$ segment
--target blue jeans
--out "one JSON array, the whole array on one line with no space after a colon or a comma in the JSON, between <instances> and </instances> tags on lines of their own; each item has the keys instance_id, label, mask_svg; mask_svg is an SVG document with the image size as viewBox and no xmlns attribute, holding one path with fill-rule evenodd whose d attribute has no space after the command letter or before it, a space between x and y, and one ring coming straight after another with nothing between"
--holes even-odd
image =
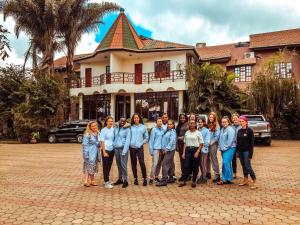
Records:
<instances>
[{"instance_id":1,"label":"blue jeans","mask_svg":"<svg viewBox=\"0 0 300 225\"><path fill-rule=\"evenodd\" d=\"M243 170L244 177L247 177L247 179L249 174L250 174L250 178L251 176L252 180L256 180L256 177L251 165L251 160L249 158L249 151L245 151L247 152L239 152L239 157Z\"/></svg>"},{"instance_id":2,"label":"blue jeans","mask_svg":"<svg viewBox=\"0 0 300 225\"><path fill-rule=\"evenodd\" d=\"M114 150L115 154L116 162L118 169L119 180L126 181L128 181L128 173L127 168L128 156L128 152L124 155L122 155L123 149L124 148L115 148Z\"/></svg>"},{"instance_id":3,"label":"blue jeans","mask_svg":"<svg viewBox=\"0 0 300 225\"><path fill-rule=\"evenodd\" d=\"M225 151L222 151L222 181L232 181L233 179L233 175L232 162L233 156L236 150L235 146L230 148Z\"/></svg>"}]
</instances>

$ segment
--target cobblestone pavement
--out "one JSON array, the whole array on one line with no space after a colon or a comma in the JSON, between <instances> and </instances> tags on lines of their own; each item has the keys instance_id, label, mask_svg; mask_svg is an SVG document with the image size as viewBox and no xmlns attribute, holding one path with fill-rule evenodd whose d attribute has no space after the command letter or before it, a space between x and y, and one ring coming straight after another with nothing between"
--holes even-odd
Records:
<instances>
[{"instance_id":1,"label":"cobblestone pavement","mask_svg":"<svg viewBox=\"0 0 300 225\"><path fill-rule=\"evenodd\" d=\"M97 182L100 186L85 188L82 184L82 173L81 146L77 144L48 144L26 145L0 144L0 224L26 224L30 225L41 224L170 224L300 224L300 141L274 141L271 148L260 146L255 148L253 166L258 178L259 189L252 190L247 187L241 187L237 185L241 178L235 180L235 185L225 186L218 186L213 184L199 185L194 189L189 186L180 188L175 184L162 187L149 186L145 187L132 185L132 175L130 165L128 166L131 179L130 185L126 190L116 186L111 190L103 189L102 172L97 177ZM111 173L112 181L116 180L117 172L115 164ZM147 153L147 168L150 168L150 159ZM178 156L176 155L178 177ZM240 165L238 171L241 176Z\"/></svg>"}]
</instances>

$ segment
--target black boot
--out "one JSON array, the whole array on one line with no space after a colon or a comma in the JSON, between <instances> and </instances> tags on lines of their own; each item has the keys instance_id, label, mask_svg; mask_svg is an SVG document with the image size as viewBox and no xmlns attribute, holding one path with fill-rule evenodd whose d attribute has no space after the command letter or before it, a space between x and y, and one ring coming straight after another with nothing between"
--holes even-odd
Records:
<instances>
[{"instance_id":1,"label":"black boot","mask_svg":"<svg viewBox=\"0 0 300 225\"><path fill-rule=\"evenodd\" d=\"M134 181L134 185L139 185L138 178L135 178Z\"/></svg>"},{"instance_id":2,"label":"black boot","mask_svg":"<svg viewBox=\"0 0 300 225\"><path fill-rule=\"evenodd\" d=\"M213 178L213 182L219 182L220 180L220 175L218 174L216 174L214 180Z\"/></svg>"},{"instance_id":3,"label":"black boot","mask_svg":"<svg viewBox=\"0 0 300 225\"><path fill-rule=\"evenodd\" d=\"M120 179L118 179L114 184L114 185L118 185L123 184L123 181Z\"/></svg>"},{"instance_id":4,"label":"black boot","mask_svg":"<svg viewBox=\"0 0 300 225\"><path fill-rule=\"evenodd\" d=\"M206 177L207 179L211 179L211 173L209 172L207 172Z\"/></svg>"},{"instance_id":5,"label":"black boot","mask_svg":"<svg viewBox=\"0 0 300 225\"><path fill-rule=\"evenodd\" d=\"M122 188L124 188L128 187L128 181L126 179L123 183Z\"/></svg>"},{"instance_id":6,"label":"black boot","mask_svg":"<svg viewBox=\"0 0 300 225\"><path fill-rule=\"evenodd\" d=\"M144 178L143 182L143 186L147 186L148 183L146 178L145 180Z\"/></svg>"}]
</instances>

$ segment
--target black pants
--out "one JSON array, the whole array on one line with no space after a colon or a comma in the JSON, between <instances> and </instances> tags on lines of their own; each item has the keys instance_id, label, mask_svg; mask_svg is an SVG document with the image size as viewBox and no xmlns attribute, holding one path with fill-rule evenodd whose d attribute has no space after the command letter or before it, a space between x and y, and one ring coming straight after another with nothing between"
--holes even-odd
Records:
<instances>
[{"instance_id":1,"label":"black pants","mask_svg":"<svg viewBox=\"0 0 300 225\"><path fill-rule=\"evenodd\" d=\"M184 165L185 159L182 158L183 151L183 147L184 145L183 141L178 140L177 144L180 161L180 163L181 173L183 177L184 171Z\"/></svg>"},{"instance_id":2,"label":"black pants","mask_svg":"<svg viewBox=\"0 0 300 225\"><path fill-rule=\"evenodd\" d=\"M147 177L146 168L144 158L144 152L143 147L139 148L130 148L130 151L131 165L134 178L136 179L138 178L137 173L137 158L138 160L140 165L143 178L146 179Z\"/></svg>"},{"instance_id":3,"label":"black pants","mask_svg":"<svg viewBox=\"0 0 300 225\"><path fill-rule=\"evenodd\" d=\"M236 173L237 171L237 153L236 150L233 156L232 163L233 173Z\"/></svg>"},{"instance_id":4,"label":"black pants","mask_svg":"<svg viewBox=\"0 0 300 225\"><path fill-rule=\"evenodd\" d=\"M192 181L195 183L199 172L200 158L200 154L196 159L194 156L198 148L196 147L186 147L185 159L184 168L183 180L186 181L187 181L189 176L191 172L191 167L192 169Z\"/></svg>"},{"instance_id":5,"label":"black pants","mask_svg":"<svg viewBox=\"0 0 300 225\"><path fill-rule=\"evenodd\" d=\"M108 182L109 180L110 171L113 163L114 153L114 151L106 151L108 155L108 157L104 157L102 152L103 166L103 172L104 182Z\"/></svg>"}]
</instances>

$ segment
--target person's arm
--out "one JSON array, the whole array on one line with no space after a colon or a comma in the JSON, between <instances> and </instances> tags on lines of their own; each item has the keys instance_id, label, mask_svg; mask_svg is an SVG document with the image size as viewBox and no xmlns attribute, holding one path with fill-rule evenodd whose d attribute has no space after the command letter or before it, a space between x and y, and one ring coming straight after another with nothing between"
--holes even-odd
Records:
<instances>
[{"instance_id":1,"label":"person's arm","mask_svg":"<svg viewBox=\"0 0 300 225\"><path fill-rule=\"evenodd\" d=\"M152 128L151 132L150 133L149 147L149 151L150 155L153 155L153 149L155 137L155 128Z\"/></svg>"},{"instance_id":2,"label":"person's arm","mask_svg":"<svg viewBox=\"0 0 300 225\"><path fill-rule=\"evenodd\" d=\"M205 149L209 149L208 148L210 144L210 135L209 130L206 134L205 138L204 139L204 145Z\"/></svg>"},{"instance_id":3,"label":"person's arm","mask_svg":"<svg viewBox=\"0 0 300 225\"><path fill-rule=\"evenodd\" d=\"M124 155L128 152L130 143L131 135L130 128L126 128L126 140L123 148L122 155Z\"/></svg>"},{"instance_id":4,"label":"person's arm","mask_svg":"<svg viewBox=\"0 0 300 225\"><path fill-rule=\"evenodd\" d=\"M103 129L100 134L100 140L102 152L104 157L108 157L108 153L106 152L105 143L105 129Z\"/></svg>"},{"instance_id":5,"label":"person's arm","mask_svg":"<svg viewBox=\"0 0 300 225\"><path fill-rule=\"evenodd\" d=\"M147 128L144 124L145 131L144 129L143 138L143 145L147 143L149 138L149 134L148 133Z\"/></svg>"},{"instance_id":6,"label":"person's arm","mask_svg":"<svg viewBox=\"0 0 300 225\"><path fill-rule=\"evenodd\" d=\"M186 151L186 136L184 136L184 137L183 141L184 139L183 151L182 158L185 159Z\"/></svg>"},{"instance_id":7,"label":"person's arm","mask_svg":"<svg viewBox=\"0 0 300 225\"><path fill-rule=\"evenodd\" d=\"M252 129L249 129L250 133L249 131L250 135L249 133L249 149L250 147L249 152L249 159L252 159L254 150L254 133Z\"/></svg>"},{"instance_id":8,"label":"person's arm","mask_svg":"<svg viewBox=\"0 0 300 225\"><path fill-rule=\"evenodd\" d=\"M89 154L88 147L89 137L85 134L83 138L82 145L82 151L83 159L89 159Z\"/></svg>"},{"instance_id":9,"label":"person's arm","mask_svg":"<svg viewBox=\"0 0 300 225\"><path fill-rule=\"evenodd\" d=\"M198 135L198 137L199 145L197 150L194 155L194 158L198 158L200 153L203 146L203 138L201 133L199 130Z\"/></svg>"}]
</instances>

